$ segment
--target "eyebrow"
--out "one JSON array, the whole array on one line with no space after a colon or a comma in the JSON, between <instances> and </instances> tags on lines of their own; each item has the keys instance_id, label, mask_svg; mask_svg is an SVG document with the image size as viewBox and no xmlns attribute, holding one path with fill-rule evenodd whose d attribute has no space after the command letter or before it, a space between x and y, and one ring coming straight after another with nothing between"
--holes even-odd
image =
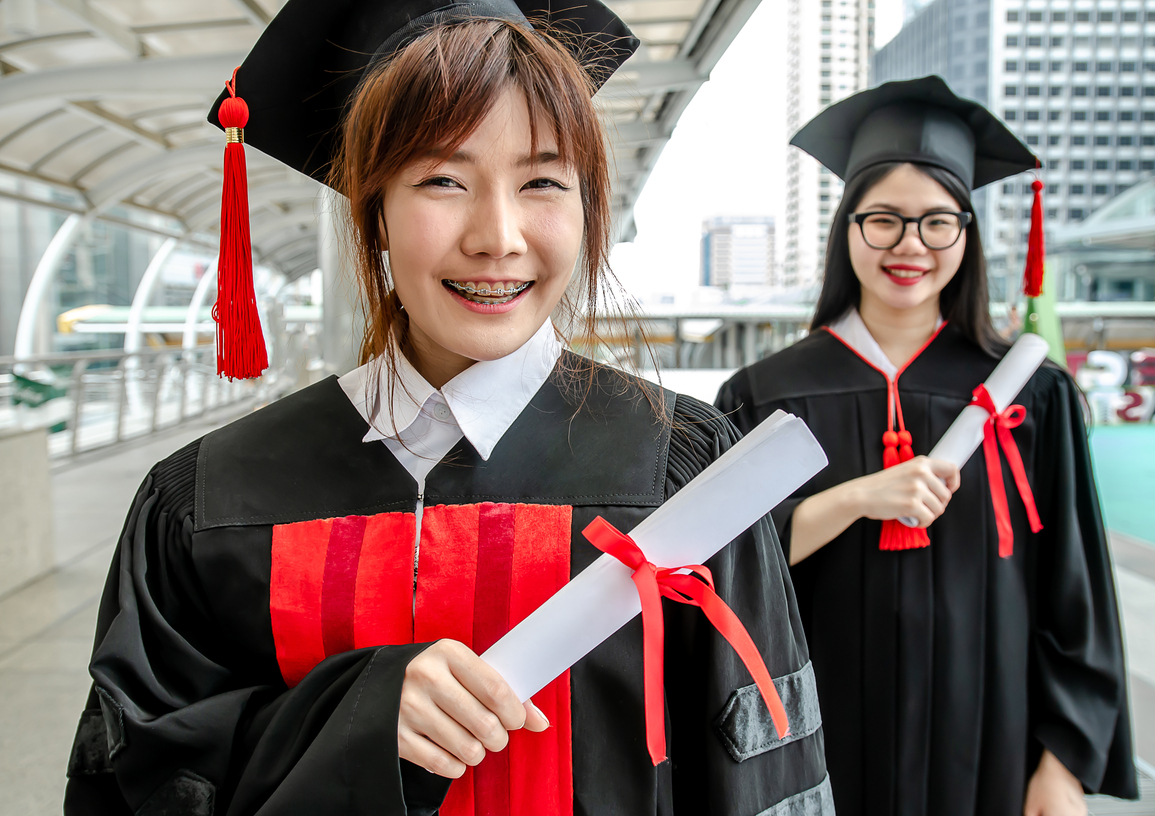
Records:
<instances>
[{"instance_id":1,"label":"eyebrow","mask_svg":"<svg viewBox=\"0 0 1155 816\"><path fill-rule=\"evenodd\" d=\"M518 168L556 163L561 161L560 155L555 151L541 151L536 154L525 155L515 163ZM467 151L458 150L444 161L471 164L476 163L476 157ZM428 155L431 159L436 157L436 151L430 151Z\"/></svg>"},{"instance_id":2,"label":"eyebrow","mask_svg":"<svg viewBox=\"0 0 1155 816\"><path fill-rule=\"evenodd\" d=\"M891 212L900 213L901 208L899 206L882 202L877 202L866 206L862 206L860 211L866 212L871 211L883 210ZM957 212L949 205L943 205L939 206L932 206L927 208L922 212L925 214L936 212Z\"/></svg>"}]
</instances>

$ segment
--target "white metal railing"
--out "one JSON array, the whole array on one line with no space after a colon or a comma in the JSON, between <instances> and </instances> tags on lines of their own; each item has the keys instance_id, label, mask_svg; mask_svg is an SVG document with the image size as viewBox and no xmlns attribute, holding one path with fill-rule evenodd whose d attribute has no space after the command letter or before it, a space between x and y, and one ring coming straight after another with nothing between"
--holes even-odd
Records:
<instances>
[{"instance_id":1,"label":"white metal railing","mask_svg":"<svg viewBox=\"0 0 1155 816\"><path fill-rule=\"evenodd\" d=\"M210 344L187 350L165 348L128 353L121 351L60 353L23 358L0 357L0 428L49 427L49 454L57 458L97 449L166 429L227 407L242 409L245 403L259 404L270 398L268 377L245 381L221 380L216 374L215 346Z\"/></svg>"}]
</instances>

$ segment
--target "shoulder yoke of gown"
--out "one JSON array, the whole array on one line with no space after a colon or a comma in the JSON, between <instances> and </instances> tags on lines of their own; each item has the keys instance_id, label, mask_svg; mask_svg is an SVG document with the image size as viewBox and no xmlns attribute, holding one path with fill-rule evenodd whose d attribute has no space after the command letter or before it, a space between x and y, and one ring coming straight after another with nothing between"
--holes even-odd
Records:
<instances>
[{"instance_id":1,"label":"shoulder yoke of gown","mask_svg":"<svg viewBox=\"0 0 1155 816\"><path fill-rule=\"evenodd\" d=\"M786 399L885 389L885 380L880 372L864 362L856 353L827 331L820 329L793 345L748 367L749 389L753 404L760 406ZM903 391L915 391L970 399L971 390L988 376L998 362L964 337L959 329L948 324L900 375L899 382Z\"/></svg>"},{"instance_id":2,"label":"shoulder yoke of gown","mask_svg":"<svg viewBox=\"0 0 1155 816\"><path fill-rule=\"evenodd\" d=\"M486 462L464 438L426 478L425 504L489 501L553 504L658 506L663 501L670 422L660 422L633 377L595 363L593 381L580 411L574 412L584 393L589 362L566 352L554 372L502 438ZM279 524L312 519L411 510L418 493L416 483L383 444L361 442L368 426L332 376L207 435L200 446L197 470L195 528ZM652 387L668 419L672 415L675 394Z\"/></svg>"}]
</instances>

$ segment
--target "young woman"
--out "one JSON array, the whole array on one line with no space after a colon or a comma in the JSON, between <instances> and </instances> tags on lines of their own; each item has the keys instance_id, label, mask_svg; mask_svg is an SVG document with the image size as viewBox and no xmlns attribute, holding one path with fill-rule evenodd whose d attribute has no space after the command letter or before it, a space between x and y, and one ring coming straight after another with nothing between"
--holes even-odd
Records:
<instances>
[{"instance_id":1,"label":"young woman","mask_svg":"<svg viewBox=\"0 0 1155 816\"><path fill-rule=\"evenodd\" d=\"M717 405L746 431L780 408L804 418L828 454L831 465L773 513L788 558L814 662L825 724L830 774L839 815L1050 816L1085 813L1083 790L1135 796L1125 678L1113 581L1076 387L1066 372L1050 364L1038 371L1015 401L1026 408L1026 420L1014 431L1043 528L1033 534L1023 499L1009 496L1014 553L1000 558L992 493L981 452L961 468L920 455L929 452L1008 349L990 325L984 257L969 189L1035 166L1034 156L982 106L956 98L938 77L886 84L831 107L793 140L847 182L829 234L824 281L810 335L798 344L738 372L721 390ZM913 516L926 539L893 520Z\"/></svg>"},{"instance_id":2,"label":"young woman","mask_svg":"<svg viewBox=\"0 0 1155 816\"><path fill-rule=\"evenodd\" d=\"M66 813L209 814L701 814L822 813L831 810L813 677L780 550L766 518L709 562L719 592L745 624L776 679L792 733L780 740L742 664L726 642L687 606L667 610L665 644L669 763L652 764L645 739L641 627L633 621L525 705L478 655L601 554L580 533L599 514L626 532L732 445L737 433L711 409L565 351L549 316L577 313L566 294L572 278L591 319L603 285L610 226L608 161L590 94L637 45L620 21L595 2L534 28L513 3L397 3L290 0L235 77L252 113L246 141L330 183L348 197L367 318L362 368L315 385L193 443L152 469L130 512L101 609L91 671L95 682L70 762Z\"/></svg>"}]
</instances>

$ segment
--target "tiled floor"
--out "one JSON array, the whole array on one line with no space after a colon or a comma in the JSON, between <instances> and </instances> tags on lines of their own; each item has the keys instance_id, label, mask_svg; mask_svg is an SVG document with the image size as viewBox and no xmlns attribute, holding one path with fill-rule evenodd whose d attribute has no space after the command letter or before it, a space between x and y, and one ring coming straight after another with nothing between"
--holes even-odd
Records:
<instances>
[{"instance_id":1,"label":"tiled floor","mask_svg":"<svg viewBox=\"0 0 1155 816\"><path fill-rule=\"evenodd\" d=\"M67 756L89 683L86 669L98 603L113 548L132 495L152 463L206 432L211 426L190 427L137 446L91 459L54 474L53 482L58 570L0 598L0 816L46 816L60 814ZM1155 547L1129 535L1114 535L1112 543L1118 568L1117 579L1131 671L1132 706L1138 756L1155 763ZM1143 799L1132 804L1093 796L1088 800L1091 816L1155 816L1155 774L1142 774Z\"/></svg>"}]
</instances>

